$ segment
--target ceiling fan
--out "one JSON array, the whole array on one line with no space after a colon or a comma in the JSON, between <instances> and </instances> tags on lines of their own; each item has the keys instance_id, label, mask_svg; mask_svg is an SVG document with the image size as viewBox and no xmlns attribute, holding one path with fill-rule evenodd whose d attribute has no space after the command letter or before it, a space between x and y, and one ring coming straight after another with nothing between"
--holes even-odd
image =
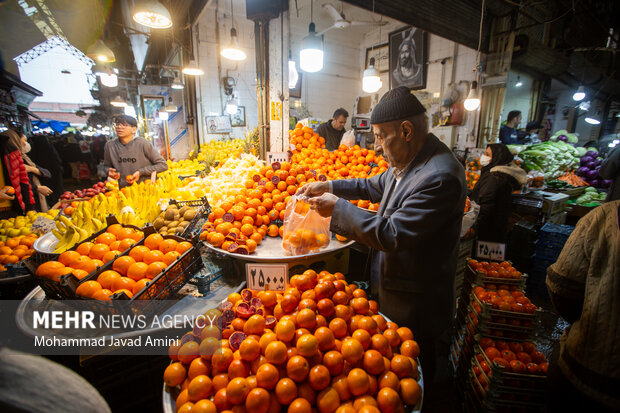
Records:
<instances>
[{"instance_id":1,"label":"ceiling fan","mask_svg":"<svg viewBox=\"0 0 620 413\"><path fill-rule=\"evenodd\" d=\"M340 13L333 5L329 4L323 4L322 8L323 7L331 17L334 21L334 24L326 29L316 34L319 36L334 28L340 29L344 29L353 26L376 25L374 26L384 25L388 22L378 21L357 21L347 20L343 11L341 9Z\"/></svg>"}]
</instances>

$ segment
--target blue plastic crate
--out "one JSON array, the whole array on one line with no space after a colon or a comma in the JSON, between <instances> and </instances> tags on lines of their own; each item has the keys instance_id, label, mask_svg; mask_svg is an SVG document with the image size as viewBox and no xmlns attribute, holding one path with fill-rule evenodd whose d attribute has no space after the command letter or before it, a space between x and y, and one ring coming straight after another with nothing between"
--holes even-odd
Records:
<instances>
[{"instance_id":1,"label":"blue plastic crate","mask_svg":"<svg viewBox=\"0 0 620 413\"><path fill-rule=\"evenodd\" d=\"M567 225L559 225L550 223L546 223L541 229L536 249L536 256L542 258L549 260L556 260L560 254L568 238L574 229L575 227Z\"/></svg>"}]
</instances>

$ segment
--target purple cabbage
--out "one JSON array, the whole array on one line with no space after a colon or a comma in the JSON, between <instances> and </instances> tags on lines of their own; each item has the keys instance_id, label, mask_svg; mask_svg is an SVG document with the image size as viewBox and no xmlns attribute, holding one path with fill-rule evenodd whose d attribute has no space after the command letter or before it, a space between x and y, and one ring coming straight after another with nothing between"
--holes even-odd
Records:
<instances>
[{"instance_id":1,"label":"purple cabbage","mask_svg":"<svg viewBox=\"0 0 620 413\"><path fill-rule=\"evenodd\" d=\"M589 156L595 158L598 156L598 152L594 151L587 151L585 155L585 156Z\"/></svg>"},{"instance_id":2,"label":"purple cabbage","mask_svg":"<svg viewBox=\"0 0 620 413\"><path fill-rule=\"evenodd\" d=\"M586 176L590 169L586 166L583 166L579 168L577 172L577 175L582 176Z\"/></svg>"},{"instance_id":3,"label":"purple cabbage","mask_svg":"<svg viewBox=\"0 0 620 413\"><path fill-rule=\"evenodd\" d=\"M568 141L568 137L565 135L559 135L557 138L558 142L559 141L567 142Z\"/></svg>"},{"instance_id":4,"label":"purple cabbage","mask_svg":"<svg viewBox=\"0 0 620 413\"><path fill-rule=\"evenodd\" d=\"M585 167L586 166L591 170L593 170L596 166L596 165L594 161L593 161L586 163Z\"/></svg>"},{"instance_id":5,"label":"purple cabbage","mask_svg":"<svg viewBox=\"0 0 620 413\"><path fill-rule=\"evenodd\" d=\"M588 162L592 162L594 159L593 157L589 156L586 155L580 159L580 164L581 166L585 166Z\"/></svg>"},{"instance_id":6,"label":"purple cabbage","mask_svg":"<svg viewBox=\"0 0 620 413\"><path fill-rule=\"evenodd\" d=\"M597 178L598 176L598 171L596 170L589 170L586 175L588 178L593 180Z\"/></svg>"},{"instance_id":7,"label":"purple cabbage","mask_svg":"<svg viewBox=\"0 0 620 413\"><path fill-rule=\"evenodd\" d=\"M613 180L611 180L605 179L600 182L601 187L604 188L609 188L613 182Z\"/></svg>"},{"instance_id":8,"label":"purple cabbage","mask_svg":"<svg viewBox=\"0 0 620 413\"><path fill-rule=\"evenodd\" d=\"M602 163L603 159L599 157L598 157L592 162L594 162L596 166L600 166Z\"/></svg>"},{"instance_id":9,"label":"purple cabbage","mask_svg":"<svg viewBox=\"0 0 620 413\"><path fill-rule=\"evenodd\" d=\"M594 179L589 182L592 187L597 187L595 188L601 187L601 181L597 179Z\"/></svg>"}]
</instances>

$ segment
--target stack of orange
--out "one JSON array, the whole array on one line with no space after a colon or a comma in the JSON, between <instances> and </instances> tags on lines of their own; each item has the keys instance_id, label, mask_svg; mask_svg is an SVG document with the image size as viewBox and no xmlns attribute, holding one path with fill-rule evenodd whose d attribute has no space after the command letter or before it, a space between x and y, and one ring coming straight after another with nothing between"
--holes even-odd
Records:
<instances>
[{"instance_id":1,"label":"stack of orange","mask_svg":"<svg viewBox=\"0 0 620 413\"><path fill-rule=\"evenodd\" d=\"M378 303L368 300L364 291L345 281L343 274L308 271L290 278L290 287L283 293L268 291L257 292L247 290L229 295L228 300L205 314L206 320L218 317L225 327L222 331L216 326L221 323L198 325L168 350L173 361L164 371L164 382L171 387L181 386L175 407L178 413L199 412L245 411L255 413L280 412L285 405L291 413L390 412L403 411L404 405L414 408L421 398L421 389L417 381L419 347L410 329L385 320L378 312Z\"/></svg>"},{"instance_id":2,"label":"stack of orange","mask_svg":"<svg viewBox=\"0 0 620 413\"><path fill-rule=\"evenodd\" d=\"M246 254L252 253L267 235L274 237L281 236L281 229L273 222L284 219L286 205L291 197L304 182L315 182L315 173L303 168L297 167L288 162L275 162L270 166L265 166L260 169L259 173L245 183L245 189L240 190L235 198L224 202L218 207L213 208L199 238L215 246L231 252Z\"/></svg>"},{"instance_id":3,"label":"stack of orange","mask_svg":"<svg viewBox=\"0 0 620 413\"><path fill-rule=\"evenodd\" d=\"M300 151L304 148L311 150L321 149L325 147L325 139L313 131L313 129L307 126L304 126L299 122L294 129L289 131L289 143L295 146L296 150Z\"/></svg>"},{"instance_id":4,"label":"stack of orange","mask_svg":"<svg viewBox=\"0 0 620 413\"><path fill-rule=\"evenodd\" d=\"M114 259L128 249L143 237L143 233L132 228L126 228L119 224L113 224L108 227L105 232L96 237L92 242L84 242L80 244L74 249L61 253L57 261L49 261L42 264L36 269L36 275L49 278L55 281L59 281L59 276L72 273L79 281L102 266L106 263Z\"/></svg>"},{"instance_id":5,"label":"stack of orange","mask_svg":"<svg viewBox=\"0 0 620 413\"><path fill-rule=\"evenodd\" d=\"M15 264L31 256L34 252L32 247L34 242L38 236L35 234L28 234L30 235L10 238L3 242L0 241L0 271L6 271L5 264Z\"/></svg>"},{"instance_id":6,"label":"stack of orange","mask_svg":"<svg viewBox=\"0 0 620 413\"><path fill-rule=\"evenodd\" d=\"M81 283L76 290L76 294L83 297L101 300L110 300L110 296L115 293L123 292L131 298L149 284L149 282L175 261L185 252L191 248L192 244L186 241L179 242L173 239L164 239L160 234L150 234L144 241L144 245L135 246L130 250L129 254L116 258L112 265L112 270L108 270L101 273L96 280L91 280Z\"/></svg>"},{"instance_id":7,"label":"stack of orange","mask_svg":"<svg viewBox=\"0 0 620 413\"><path fill-rule=\"evenodd\" d=\"M377 156L374 150L362 148L358 145L351 147L345 145L341 145L337 150L330 152L326 149L312 150L304 148L292 155L291 162L308 170L315 170L326 175L328 179L359 178L364 178L371 177L386 171L388 167L387 162L383 159L382 155Z\"/></svg>"}]
</instances>

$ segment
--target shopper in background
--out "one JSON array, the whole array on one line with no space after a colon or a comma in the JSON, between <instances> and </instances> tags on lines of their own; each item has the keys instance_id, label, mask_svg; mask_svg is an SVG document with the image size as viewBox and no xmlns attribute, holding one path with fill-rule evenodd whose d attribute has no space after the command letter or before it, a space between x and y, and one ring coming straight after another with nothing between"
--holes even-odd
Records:
<instances>
[{"instance_id":1,"label":"shopper in background","mask_svg":"<svg viewBox=\"0 0 620 413\"><path fill-rule=\"evenodd\" d=\"M615 201L601 205L579 220L577 226L568 239L557 261L548 268L546 282L552 303L560 315L571 324L564 332L550 362L548 377L550 392L548 411L553 412L583 411L594 412L620 412L620 319L620 201Z\"/></svg>"},{"instance_id":2,"label":"shopper in background","mask_svg":"<svg viewBox=\"0 0 620 413\"><path fill-rule=\"evenodd\" d=\"M522 120L522 116L520 111L515 110L509 112L507 119L506 124L501 127L499 133L499 138L500 142L506 145L517 144L518 142L518 134L516 129Z\"/></svg>"},{"instance_id":3,"label":"shopper in background","mask_svg":"<svg viewBox=\"0 0 620 413\"><path fill-rule=\"evenodd\" d=\"M433 382L438 378L450 382L447 363L455 306L455 275L458 247L465 200L465 176L463 168L449 149L435 136L428 132L428 121L424 107L407 87L402 86L388 91L372 111L371 119L375 140L375 150L383 154L390 167L387 172L368 179L354 179L312 183L302 186L298 194L309 198L310 205L322 216L331 216L331 231L371 247L370 260L371 295L378 299L382 312L400 325L410 327L420 347L425 388L424 411L454 411L440 404L450 402L444 396L446 388ZM374 203L380 201L380 209L376 214L360 209L346 199L367 199Z\"/></svg>"},{"instance_id":4,"label":"shopper in background","mask_svg":"<svg viewBox=\"0 0 620 413\"><path fill-rule=\"evenodd\" d=\"M540 121L533 121L528 123L527 123L525 132L524 141L523 143L538 143L542 141L539 136L539 132L541 128Z\"/></svg>"},{"instance_id":5,"label":"shopper in background","mask_svg":"<svg viewBox=\"0 0 620 413\"><path fill-rule=\"evenodd\" d=\"M104 150L104 165L108 170L108 176L119 181L121 187L133 184L132 183L150 178L152 172L160 173L167 170L168 166L165 160L157 151L152 144L141 137L135 137L137 129L137 120L131 116L125 115L120 115L115 120L115 127L117 138L106 143Z\"/></svg>"},{"instance_id":6,"label":"shopper in background","mask_svg":"<svg viewBox=\"0 0 620 413\"><path fill-rule=\"evenodd\" d=\"M24 134L15 132L15 134L11 136L11 143L20 151L28 176L32 190L35 195L35 201L34 210L46 212L48 208L46 197L52 193L52 191L49 187L42 185L39 179L40 177L48 179L51 178L51 174L49 170L37 165L31 160L27 154L31 151L31 146Z\"/></svg>"},{"instance_id":7,"label":"shopper in background","mask_svg":"<svg viewBox=\"0 0 620 413\"><path fill-rule=\"evenodd\" d=\"M17 132L10 129L0 133L0 153L2 164L2 174L0 177L0 187L2 187L2 199L5 201L11 200L10 204L4 202L0 202L1 217L6 218L17 215L23 215L29 210L33 209L35 204L35 200L26 169L19 149L11 142L20 142L21 147L21 140ZM7 192L8 188L4 189L4 185L13 187L15 192L12 200L10 196Z\"/></svg>"},{"instance_id":8,"label":"shopper in background","mask_svg":"<svg viewBox=\"0 0 620 413\"><path fill-rule=\"evenodd\" d=\"M32 149L29 155L32 160L35 164L39 165L48 170L51 174L51 178L39 177L40 182L51 189L52 193L46 198L52 206L58 201L60 194L64 193L63 176L64 171L61 158L53 145L49 141L48 135L34 135L31 137Z\"/></svg>"},{"instance_id":9,"label":"shopper in background","mask_svg":"<svg viewBox=\"0 0 620 413\"><path fill-rule=\"evenodd\" d=\"M326 147L329 151L333 151L337 149L345 132L345 125L349 114L345 109L339 108L334 112L332 120L323 123L318 126L316 133L325 139L325 143Z\"/></svg>"},{"instance_id":10,"label":"shopper in background","mask_svg":"<svg viewBox=\"0 0 620 413\"><path fill-rule=\"evenodd\" d=\"M514 164L512 154L504 144L492 144L487 146L485 153L480 157L480 163L482 167L480 178L469 196L471 200L480 205L480 211L475 226L476 232L479 240L485 241L505 243L507 234L507 225L512 203L512 192L522 187L527 181L527 176L524 170Z\"/></svg>"},{"instance_id":11,"label":"shopper in background","mask_svg":"<svg viewBox=\"0 0 620 413\"><path fill-rule=\"evenodd\" d=\"M612 184L609 189L608 195L606 200L609 201L620 200L620 145L610 152L605 160L603 161L599 170L599 176L604 179L613 180Z\"/></svg>"}]
</instances>

